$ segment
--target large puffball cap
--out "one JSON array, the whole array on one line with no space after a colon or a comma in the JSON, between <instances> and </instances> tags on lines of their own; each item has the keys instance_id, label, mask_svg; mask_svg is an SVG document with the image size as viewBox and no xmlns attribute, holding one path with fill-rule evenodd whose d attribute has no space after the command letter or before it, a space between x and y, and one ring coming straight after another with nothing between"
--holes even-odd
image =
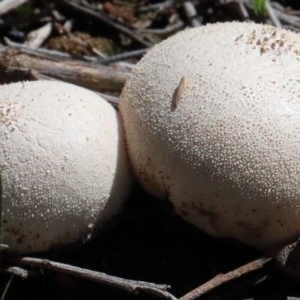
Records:
<instances>
[{"instance_id":1,"label":"large puffball cap","mask_svg":"<svg viewBox=\"0 0 300 300\"><path fill-rule=\"evenodd\" d=\"M296 33L261 24L233 22L213 24L183 31L162 42L149 51L137 65L130 79L126 84L120 99L120 111L124 124L130 159L136 176L144 188L157 197L169 199L182 217L209 233L221 237L230 237L263 249L273 249L295 239L300 233L300 67L300 38Z\"/></svg>"},{"instance_id":2,"label":"large puffball cap","mask_svg":"<svg viewBox=\"0 0 300 300\"><path fill-rule=\"evenodd\" d=\"M16 83L0 86L0 164L2 180L4 189L2 203L3 218L2 231L2 242L9 245L11 252L31 252L42 251L88 238L98 225L107 221L115 214L119 212L130 189L132 180L124 145L118 114L114 108L97 94L72 84L50 81L38 81Z\"/></svg>"}]
</instances>

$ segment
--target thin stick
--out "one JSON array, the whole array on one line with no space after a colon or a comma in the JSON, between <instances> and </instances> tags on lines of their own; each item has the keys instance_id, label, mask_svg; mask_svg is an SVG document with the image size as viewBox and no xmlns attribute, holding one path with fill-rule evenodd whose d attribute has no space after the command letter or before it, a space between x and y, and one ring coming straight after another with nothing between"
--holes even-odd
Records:
<instances>
[{"instance_id":1,"label":"thin stick","mask_svg":"<svg viewBox=\"0 0 300 300\"><path fill-rule=\"evenodd\" d=\"M0 16L5 14L18 7L23 4L27 2L29 2L29 0L2 0L0 3Z\"/></svg>"},{"instance_id":2,"label":"thin stick","mask_svg":"<svg viewBox=\"0 0 300 300\"><path fill-rule=\"evenodd\" d=\"M112 29L122 33L129 37L140 44L147 47L151 46L151 43L150 43L146 41L136 33L126 27L123 26L111 20L104 14L99 11L95 12L95 11L89 8L81 6L81 5L73 1L67 0L62 0L61 3L71 9L72 9L81 14L83 14L96 22L103 24L104 22L104 24Z\"/></svg>"},{"instance_id":3,"label":"thin stick","mask_svg":"<svg viewBox=\"0 0 300 300\"><path fill-rule=\"evenodd\" d=\"M271 258L260 258L242 266L236 269L225 274L220 274L191 291L178 300L193 300L199 297L204 295L222 285L231 281L239 278L245 275L261 269L269 262L271 261Z\"/></svg>"},{"instance_id":4,"label":"thin stick","mask_svg":"<svg viewBox=\"0 0 300 300\"><path fill-rule=\"evenodd\" d=\"M292 14L291 12L286 12L282 6L278 3L272 3L272 6L276 14L280 20L287 24L289 24L295 27L299 30L300 28L300 16Z\"/></svg>"},{"instance_id":5,"label":"thin stick","mask_svg":"<svg viewBox=\"0 0 300 300\"><path fill-rule=\"evenodd\" d=\"M5 37L4 36L4 40L7 46L25 51L26 53L34 55L39 55L43 57L50 57L54 59L67 59L74 60L76 57L76 60L97 64L103 64L101 65L109 64L130 58L135 57L141 56L148 51L149 48L141 49L114 55L108 56L105 58L101 58L93 56L89 56L85 55L78 57L65 52L63 52L56 50L52 50L45 48L39 48L33 49L28 46L24 44L16 43L12 41Z\"/></svg>"},{"instance_id":6,"label":"thin stick","mask_svg":"<svg viewBox=\"0 0 300 300\"><path fill-rule=\"evenodd\" d=\"M119 54L109 56L104 58L100 58L96 60L95 59L95 63L99 63L105 65L116 62L124 60L131 58L139 57L144 55L149 49L147 47L146 49L134 50L135 51L126 52Z\"/></svg>"},{"instance_id":7,"label":"thin stick","mask_svg":"<svg viewBox=\"0 0 300 300\"><path fill-rule=\"evenodd\" d=\"M269 0L265 0L265 8L268 14L270 19L275 26L279 28L282 28L282 25L275 11L271 5Z\"/></svg>"},{"instance_id":8,"label":"thin stick","mask_svg":"<svg viewBox=\"0 0 300 300\"><path fill-rule=\"evenodd\" d=\"M27 257L23 257L14 261L14 262L23 265L40 268L46 269L86 279L110 286L122 289L128 292L135 293L143 291L144 292L155 295L163 299L176 300L176 298L166 290L170 287L167 285L150 283L141 281L137 281L125 279L109 275L103 273L82 268L48 260L47 259L43 259Z\"/></svg>"},{"instance_id":9,"label":"thin stick","mask_svg":"<svg viewBox=\"0 0 300 300\"><path fill-rule=\"evenodd\" d=\"M2 294L0 300L4 300L8 291L9 288L14 277L14 275L11 275L8 281Z\"/></svg>"},{"instance_id":10,"label":"thin stick","mask_svg":"<svg viewBox=\"0 0 300 300\"><path fill-rule=\"evenodd\" d=\"M196 27L200 26L202 22L200 22L195 6L191 1L185 1L182 5L186 16L190 23L192 27Z\"/></svg>"},{"instance_id":11,"label":"thin stick","mask_svg":"<svg viewBox=\"0 0 300 300\"><path fill-rule=\"evenodd\" d=\"M159 35L164 38L164 37L168 37L171 34L183 29L184 25L184 23L180 20L179 20L174 23L165 27L166 28L160 29L141 29L140 32L144 34L152 34Z\"/></svg>"},{"instance_id":12,"label":"thin stick","mask_svg":"<svg viewBox=\"0 0 300 300\"><path fill-rule=\"evenodd\" d=\"M243 4L243 0L239 0L238 2L238 6L241 14L244 19L249 19L249 14L246 8L244 2Z\"/></svg>"}]
</instances>

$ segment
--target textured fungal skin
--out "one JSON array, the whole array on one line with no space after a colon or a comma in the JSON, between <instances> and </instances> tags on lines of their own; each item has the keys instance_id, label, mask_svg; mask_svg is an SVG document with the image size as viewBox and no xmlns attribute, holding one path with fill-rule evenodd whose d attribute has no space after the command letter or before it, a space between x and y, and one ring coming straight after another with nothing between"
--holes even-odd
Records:
<instances>
[{"instance_id":1,"label":"textured fungal skin","mask_svg":"<svg viewBox=\"0 0 300 300\"><path fill-rule=\"evenodd\" d=\"M159 44L149 51L136 67L130 79L126 84L120 99L120 111L124 124L130 159L136 176L144 188L157 197L169 199L182 217L209 233L221 237L230 237L265 250L274 249L297 238L300 233L300 37L294 33L259 24L234 22L213 24L181 32Z\"/></svg>"},{"instance_id":2,"label":"textured fungal skin","mask_svg":"<svg viewBox=\"0 0 300 300\"><path fill-rule=\"evenodd\" d=\"M118 116L113 107L97 95L87 90L70 84L46 81L18 83L0 86L0 166L4 188L3 199L3 212L2 241L10 246L10 251L24 253L42 251L88 238L97 225L101 224L119 211L131 187L132 179L124 147L123 135L120 129Z\"/></svg>"}]
</instances>

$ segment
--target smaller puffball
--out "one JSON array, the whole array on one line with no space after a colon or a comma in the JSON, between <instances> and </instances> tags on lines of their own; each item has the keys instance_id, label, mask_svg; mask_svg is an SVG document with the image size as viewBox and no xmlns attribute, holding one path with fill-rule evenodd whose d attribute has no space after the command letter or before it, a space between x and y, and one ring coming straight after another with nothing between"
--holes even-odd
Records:
<instances>
[{"instance_id":1,"label":"smaller puffball","mask_svg":"<svg viewBox=\"0 0 300 300\"><path fill-rule=\"evenodd\" d=\"M37 81L35 82L23 82L0 86L0 163L2 180L4 188L2 203L3 218L2 231L2 242L9 245L9 251L23 253L42 251L88 238L98 225L105 222L115 214L119 212L132 184L132 178L127 159L123 137L118 115L114 108L99 96L92 92L74 85L55 81Z\"/></svg>"}]
</instances>

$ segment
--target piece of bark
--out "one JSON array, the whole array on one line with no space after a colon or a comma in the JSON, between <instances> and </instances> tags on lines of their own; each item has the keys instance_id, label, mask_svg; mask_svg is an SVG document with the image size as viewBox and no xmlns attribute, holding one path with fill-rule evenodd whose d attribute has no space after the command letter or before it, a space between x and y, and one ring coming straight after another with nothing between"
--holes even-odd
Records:
<instances>
[{"instance_id":1,"label":"piece of bark","mask_svg":"<svg viewBox=\"0 0 300 300\"><path fill-rule=\"evenodd\" d=\"M57 79L78 85L97 91L119 93L127 80L129 73L122 71L114 70L113 68L85 62L78 60L72 59L56 58L40 54L26 50L3 46L0 45L0 83L4 83L13 82L30 79L30 75L32 70L37 72L42 75L48 76Z\"/></svg>"}]
</instances>

